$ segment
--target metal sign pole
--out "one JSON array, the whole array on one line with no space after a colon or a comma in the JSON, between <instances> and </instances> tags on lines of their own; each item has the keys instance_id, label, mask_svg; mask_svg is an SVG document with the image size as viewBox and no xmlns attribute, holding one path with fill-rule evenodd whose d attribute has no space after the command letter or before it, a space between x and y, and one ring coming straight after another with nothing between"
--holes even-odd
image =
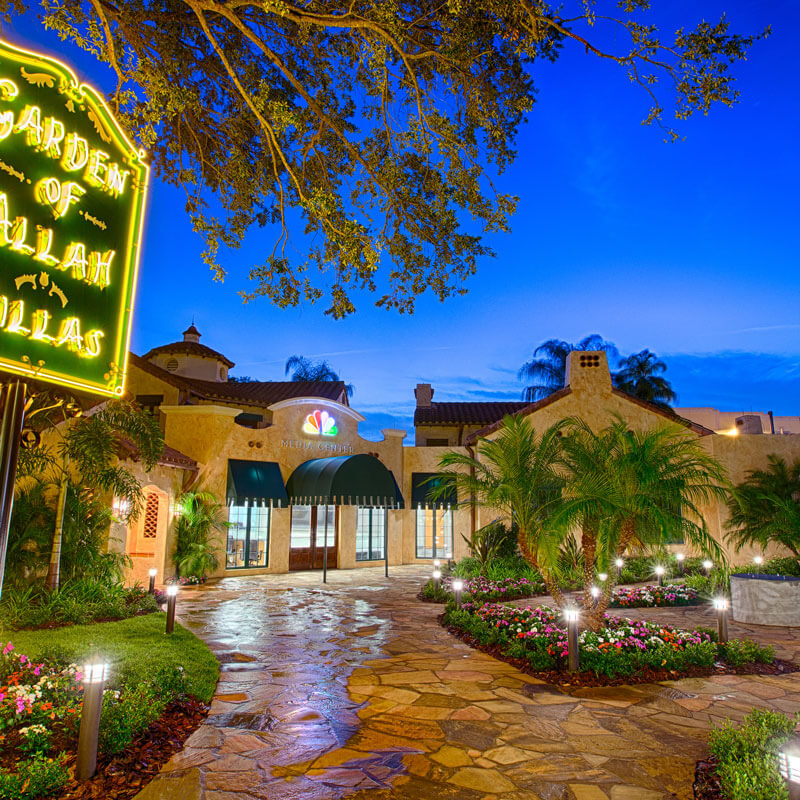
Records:
<instances>
[{"instance_id":1,"label":"metal sign pole","mask_svg":"<svg viewBox=\"0 0 800 800\"><path fill-rule=\"evenodd\" d=\"M389 577L389 573L388 569L389 565L388 552L388 515L387 511L383 508L384 519L383 523L384 531L384 550L385 572L385 577L388 578Z\"/></svg>"},{"instance_id":2,"label":"metal sign pole","mask_svg":"<svg viewBox=\"0 0 800 800\"><path fill-rule=\"evenodd\" d=\"M327 505L323 506L324 511L323 511L325 519L324 522L324 540L323 563L323 583L327 583L327 568L328 546L327 534L328 524L328 520Z\"/></svg>"},{"instance_id":3,"label":"metal sign pole","mask_svg":"<svg viewBox=\"0 0 800 800\"><path fill-rule=\"evenodd\" d=\"M2 420L0 424L0 595L1 597L10 522L13 504L16 469L22 428L24 419L27 385L19 379L2 386Z\"/></svg>"}]
</instances>

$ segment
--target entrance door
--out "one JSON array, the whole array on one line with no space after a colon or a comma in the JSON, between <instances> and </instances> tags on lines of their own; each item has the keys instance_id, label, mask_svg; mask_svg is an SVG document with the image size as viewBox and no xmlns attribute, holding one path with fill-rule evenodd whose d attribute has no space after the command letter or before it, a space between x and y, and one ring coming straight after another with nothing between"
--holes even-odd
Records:
<instances>
[{"instance_id":1,"label":"entrance door","mask_svg":"<svg viewBox=\"0 0 800 800\"><path fill-rule=\"evenodd\" d=\"M289 570L299 570L322 569L323 564L326 536L326 518L327 520L327 568L337 568L336 506L300 506L294 505L291 510L291 524L289 566Z\"/></svg>"}]
</instances>

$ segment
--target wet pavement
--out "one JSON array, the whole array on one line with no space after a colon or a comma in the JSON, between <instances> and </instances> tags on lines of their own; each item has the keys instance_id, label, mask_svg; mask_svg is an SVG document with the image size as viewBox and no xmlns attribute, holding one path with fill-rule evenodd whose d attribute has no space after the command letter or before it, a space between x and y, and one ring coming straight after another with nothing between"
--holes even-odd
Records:
<instances>
[{"instance_id":1,"label":"wet pavement","mask_svg":"<svg viewBox=\"0 0 800 800\"><path fill-rule=\"evenodd\" d=\"M320 573L228 578L205 588L182 591L178 606L178 619L208 643L223 666L209 718L137 798L145 800L320 800L397 798L451 800L689 800L695 761L703 755L709 725L726 718L739 720L754 707L800 712L800 676L726 676L564 693L466 646L435 623L441 607L416 601L415 595L428 571L416 566L395 567L388 582L380 568L330 572L327 586L322 586ZM781 657L792 657L800 648L796 630L731 625L731 637L743 634L776 644ZM642 609L639 616L685 626L714 624L708 609Z\"/></svg>"}]
</instances>

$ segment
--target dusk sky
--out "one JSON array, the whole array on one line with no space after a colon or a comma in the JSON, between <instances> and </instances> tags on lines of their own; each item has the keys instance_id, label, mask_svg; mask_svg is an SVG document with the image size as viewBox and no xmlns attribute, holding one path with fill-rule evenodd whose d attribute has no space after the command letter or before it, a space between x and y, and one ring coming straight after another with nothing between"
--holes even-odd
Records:
<instances>
[{"instance_id":1,"label":"dusk sky","mask_svg":"<svg viewBox=\"0 0 800 800\"><path fill-rule=\"evenodd\" d=\"M202 240L192 232L180 192L154 180L140 279L132 349L140 355L155 345L177 340L193 318L206 344L237 362L233 373L266 380L283 380L283 364L290 354L326 359L356 390L351 404L368 418L361 431L376 439L382 427L406 427L412 440L413 388L419 380L433 383L437 400L519 399L522 386L515 374L537 345L547 338L577 339L597 331L627 354L648 347L665 359L680 406L712 406L726 410L800 414L800 229L797 198L800 175L797 147L800 112L795 32L800 24L800 5L794 0L715 0L701 4L679 0L653 0L670 17L655 17L669 29L696 25L698 5L712 22L725 10L736 33L754 33L772 23L773 36L753 46L749 60L735 67L742 102L680 124L685 141L666 145L658 129L641 126L649 99L628 81L622 69L568 45L559 61L534 66L539 98L520 135L518 161L499 181L499 189L521 197L511 234L493 237L497 258L483 260L466 296L441 303L427 295L411 317L376 309L367 294L357 297L357 314L341 322L324 316L324 304L282 311L261 300L243 306L236 290L247 288L246 273L272 243L271 233L254 233L241 250L226 255L227 281L217 284L201 260ZM33 18L4 29L10 40L51 51L72 63L84 79L111 88L107 69L43 29Z\"/></svg>"}]
</instances>

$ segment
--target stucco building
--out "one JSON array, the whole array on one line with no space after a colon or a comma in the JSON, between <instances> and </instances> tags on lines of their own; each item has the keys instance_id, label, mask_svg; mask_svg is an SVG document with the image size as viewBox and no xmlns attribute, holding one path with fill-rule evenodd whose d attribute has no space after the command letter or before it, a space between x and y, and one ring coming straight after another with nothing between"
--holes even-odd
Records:
<instances>
[{"instance_id":1,"label":"stucco building","mask_svg":"<svg viewBox=\"0 0 800 800\"><path fill-rule=\"evenodd\" d=\"M681 425L726 466L733 481L740 481L750 469L764 465L770 452L792 460L800 458L800 434L750 433L754 424L742 425L738 436L717 433L719 422L691 409L681 415L638 400L613 387L605 353L578 352L570 354L565 388L538 402L442 402L434 399L434 388L425 382L416 386L415 446L405 444L406 431L385 428L380 441L365 439L358 431L364 417L350 406L343 382L235 382L227 377L234 362L200 342L200 333L192 324L181 341L155 348L142 357L130 355L128 393L159 419L168 447L158 467L143 477L145 510L134 523L113 526L112 540L132 557L131 580L144 581L148 569L156 567L159 581L172 574L172 526L178 497L189 487L201 487L227 502L230 527L219 542L220 575L275 573L322 567L344 569L363 565L398 564L461 557L469 552L464 536L491 519L489 512L454 506L459 498L451 496L430 502L428 479L436 472L442 454L451 448L474 448L480 437L493 437L506 414L526 414L538 430L568 416L580 416L593 427L602 427L618 415L638 429L671 423ZM712 534L722 541L726 509L716 503L703 511ZM136 453L127 454L135 467Z\"/></svg>"}]
</instances>

